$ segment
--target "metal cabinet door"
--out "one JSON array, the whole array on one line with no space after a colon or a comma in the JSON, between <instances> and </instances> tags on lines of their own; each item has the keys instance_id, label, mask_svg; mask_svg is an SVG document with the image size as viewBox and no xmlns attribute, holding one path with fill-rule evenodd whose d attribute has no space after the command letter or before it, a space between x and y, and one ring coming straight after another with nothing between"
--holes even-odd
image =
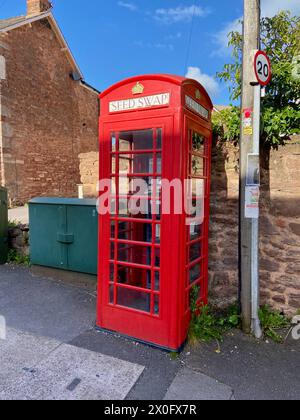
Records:
<instances>
[{"instance_id":1,"label":"metal cabinet door","mask_svg":"<svg viewBox=\"0 0 300 420\"><path fill-rule=\"evenodd\" d=\"M30 204L30 244L31 260L33 264L38 265L66 269L68 268L68 252L66 243L67 239L66 235L67 231L67 215L66 206L64 205Z\"/></svg>"},{"instance_id":2,"label":"metal cabinet door","mask_svg":"<svg viewBox=\"0 0 300 420\"><path fill-rule=\"evenodd\" d=\"M97 244L98 240L98 216L96 206L67 206L67 216L68 234L73 236L73 242L68 247L68 270L97 275L97 256L98 248Z\"/></svg>"}]
</instances>

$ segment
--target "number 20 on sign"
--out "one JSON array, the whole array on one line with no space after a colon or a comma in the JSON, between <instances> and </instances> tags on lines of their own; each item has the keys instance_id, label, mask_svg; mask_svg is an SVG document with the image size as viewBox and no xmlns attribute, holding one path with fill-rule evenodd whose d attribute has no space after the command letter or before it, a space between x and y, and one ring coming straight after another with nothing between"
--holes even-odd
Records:
<instances>
[{"instance_id":1,"label":"number 20 on sign","mask_svg":"<svg viewBox=\"0 0 300 420\"><path fill-rule=\"evenodd\" d=\"M271 62L270 61L267 55L264 51L258 51L255 56L254 65L254 67L256 78L259 84L263 86L267 86L270 82L272 78Z\"/></svg>"}]
</instances>

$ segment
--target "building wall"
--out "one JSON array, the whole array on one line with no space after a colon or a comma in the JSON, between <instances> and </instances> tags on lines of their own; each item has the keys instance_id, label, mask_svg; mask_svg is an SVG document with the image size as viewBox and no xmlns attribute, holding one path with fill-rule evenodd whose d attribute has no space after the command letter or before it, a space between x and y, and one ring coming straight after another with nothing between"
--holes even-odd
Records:
<instances>
[{"instance_id":1,"label":"building wall","mask_svg":"<svg viewBox=\"0 0 300 420\"><path fill-rule=\"evenodd\" d=\"M0 55L5 57L6 79L1 81L1 128L3 152L2 161L4 165L1 182L8 188L11 204L21 204L36 196L62 196L71 197L77 195L77 186L80 182L79 163L79 154L98 149L98 101L97 94L71 79L69 75L72 68L56 36L49 26L48 21L44 20L12 30L0 37Z\"/></svg>"},{"instance_id":2,"label":"building wall","mask_svg":"<svg viewBox=\"0 0 300 420\"><path fill-rule=\"evenodd\" d=\"M269 158L263 157L260 233L260 255L261 301L290 315L294 314L300 307L300 153L300 138L295 138L277 151L272 151ZM237 300L238 296L238 225L239 221L238 210L239 175L238 176L239 151L235 146L214 143L212 161L210 247L209 268L210 288L210 301L219 306L225 306ZM98 178L98 153L85 153L80 155L81 180L84 185L87 196L93 195Z\"/></svg>"}]
</instances>

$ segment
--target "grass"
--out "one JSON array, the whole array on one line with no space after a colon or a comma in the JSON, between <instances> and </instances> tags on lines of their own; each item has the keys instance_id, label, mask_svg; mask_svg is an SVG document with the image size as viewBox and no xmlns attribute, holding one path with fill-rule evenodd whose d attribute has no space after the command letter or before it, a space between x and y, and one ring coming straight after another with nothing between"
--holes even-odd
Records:
<instances>
[{"instance_id":1,"label":"grass","mask_svg":"<svg viewBox=\"0 0 300 420\"><path fill-rule=\"evenodd\" d=\"M176 352L171 352L169 355L171 360L175 361L179 359L179 354Z\"/></svg>"},{"instance_id":2,"label":"grass","mask_svg":"<svg viewBox=\"0 0 300 420\"><path fill-rule=\"evenodd\" d=\"M260 308L259 312L259 316L264 336L270 338L274 341L278 343L282 343L284 341L284 337L280 334L280 330L286 329L286 328L290 327L290 320L281 313L279 311L273 310L267 305L265 305Z\"/></svg>"},{"instance_id":3,"label":"grass","mask_svg":"<svg viewBox=\"0 0 300 420\"><path fill-rule=\"evenodd\" d=\"M19 221L15 220L9 220L8 224L8 228L10 229L18 227L23 224Z\"/></svg>"},{"instance_id":4,"label":"grass","mask_svg":"<svg viewBox=\"0 0 300 420\"><path fill-rule=\"evenodd\" d=\"M194 287L191 292L191 309L192 315L189 333L189 340L192 344L198 342L209 342L213 340L222 341L225 333L231 329L239 327L240 323L240 318L237 304L233 305L222 311L215 311L209 306L205 306L197 304L197 299L199 295L199 287Z\"/></svg>"},{"instance_id":5,"label":"grass","mask_svg":"<svg viewBox=\"0 0 300 420\"><path fill-rule=\"evenodd\" d=\"M13 264L29 266L31 265L30 256L27 256L19 254L15 249L9 249L8 254L8 258L7 260L8 264Z\"/></svg>"},{"instance_id":6,"label":"grass","mask_svg":"<svg viewBox=\"0 0 300 420\"><path fill-rule=\"evenodd\" d=\"M224 311L217 313L209 306L198 307L198 311L193 313L189 332L189 338L190 342L194 343L199 341L204 342L209 342L213 340L222 341L225 333L234 328L238 328L240 324L240 318L237 305L232 305Z\"/></svg>"},{"instance_id":7,"label":"grass","mask_svg":"<svg viewBox=\"0 0 300 420\"><path fill-rule=\"evenodd\" d=\"M214 340L222 341L225 333L232 329L240 327L241 321L238 305L236 304L229 307L223 311L218 311L208 306L199 305L197 302L199 295L199 287L194 287L191 292L191 310L192 314L189 332L189 341L193 344L200 342L210 342ZM264 336L269 338L278 343L282 343L285 337L280 333L290 327L291 323L289 319L283 314L278 311L271 309L269 306L265 305L259 309L259 316Z\"/></svg>"}]
</instances>

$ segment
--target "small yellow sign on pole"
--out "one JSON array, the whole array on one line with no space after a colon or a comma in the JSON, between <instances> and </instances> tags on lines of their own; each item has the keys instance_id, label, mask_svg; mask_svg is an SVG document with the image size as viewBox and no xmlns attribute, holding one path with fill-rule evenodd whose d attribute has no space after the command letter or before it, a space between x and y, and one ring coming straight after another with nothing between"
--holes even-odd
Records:
<instances>
[{"instance_id":1,"label":"small yellow sign on pole","mask_svg":"<svg viewBox=\"0 0 300 420\"><path fill-rule=\"evenodd\" d=\"M248 108L243 110L243 135L248 136L252 136L253 134L253 108Z\"/></svg>"}]
</instances>

